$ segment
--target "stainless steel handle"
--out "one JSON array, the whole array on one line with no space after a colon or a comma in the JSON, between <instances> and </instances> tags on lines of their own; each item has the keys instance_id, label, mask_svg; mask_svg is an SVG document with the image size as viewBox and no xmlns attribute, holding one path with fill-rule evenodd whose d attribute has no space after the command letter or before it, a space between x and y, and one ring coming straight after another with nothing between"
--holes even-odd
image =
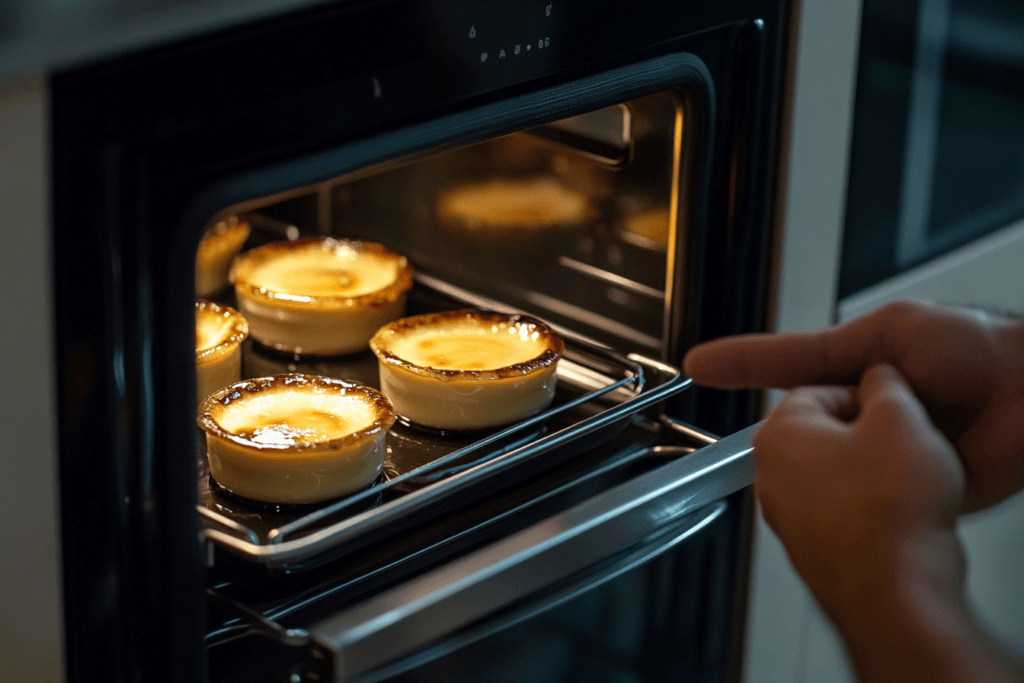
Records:
<instances>
[{"instance_id":1,"label":"stainless steel handle","mask_svg":"<svg viewBox=\"0 0 1024 683\"><path fill-rule=\"evenodd\" d=\"M608 563L602 563L599 570L584 575L569 587L529 600L520 608L501 612L499 617L476 624L425 649L357 677L350 683L379 683L417 668L494 634L501 632L531 618L545 613L588 592L617 577L658 557L696 534L719 518L727 508L726 501L717 501L687 515L639 548L632 550Z\"/></svg>"},{"instance_id":2,"label":"stainless steel handle","mask_svg":"<svg viewBox=\"0 0 1024 683\"><path fill-rule=\"evenodd\" d=\"M696 509L753 483L754 475L750 441L757 424L601 494L577 506L314 625L309 631L322 655L333 657L335 681L347 681L398 657L412 653L435 640L562 579L568 578L620 553Z\"/></svg>"}]
</instances>

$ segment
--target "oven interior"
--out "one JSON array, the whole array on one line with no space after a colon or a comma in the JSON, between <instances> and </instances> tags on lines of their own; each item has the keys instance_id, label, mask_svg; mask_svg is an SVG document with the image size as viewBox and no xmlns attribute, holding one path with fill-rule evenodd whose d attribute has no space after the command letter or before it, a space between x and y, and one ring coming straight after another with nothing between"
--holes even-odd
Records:
<instances>
[{"instance_id":1,"label":"oven interior","mask_svg":"<svg viewBox=\"0 0 1024 683\"><path fill-rule=\"evenodd\" d=\"M664 401L688 386L677 370L664 364L672 319L677 247L688 203L680 180L684 165L697 160L683 148L684 95L671 89L476 144L393 160L320 184L227 208L210 221L244 221L251 229L242 251L265 244L316 236L377 242L408 258L416 272L407 315L469 307L528 313L555 325L568 342L551 410L518 425L484 432L430 432L399 422L388 433L388 454L382 474L371 487L341 500L314 506L272 506L240 498L221 488L208 474L202 437L197 438L200 513L207 545L209 622L207 638L212 680L235 680L253 639L267 639L276 667L309 673L308 646L289 642L288 629L296 634L317 617L484 545L694 450L710 440L700 431L665 415ZM377 358L368 350L341 356L310 356L282 353L249 339L243 343L242 378L294 372L350 379L378 388ZM705 549L678 559L706 584L710 565L728 561L728 543L706 533ZM290 543L311 548L296 560L275 558L274 551ZM221 304L239 306L231 285L208 297ZM311 540L326 535L334 538L325 544Z\"/></svg>"},{"instance_id":2,"label":"oven interior","mask_svg":"<svg viewBox=\"0 0 1024 683\"><path fill-rule=\"evenodd\" d=\"M564 326L622 350L641 351L660 359L663 352L668 271L680 202L678 194L682 156L683 97L676 89L655 94L463 148L387 162L318 186L232 208L248 210L253 230L248 247L267 241L317 235L378 242L408 257L417 271Z\"/></svg>"}]
</instances>

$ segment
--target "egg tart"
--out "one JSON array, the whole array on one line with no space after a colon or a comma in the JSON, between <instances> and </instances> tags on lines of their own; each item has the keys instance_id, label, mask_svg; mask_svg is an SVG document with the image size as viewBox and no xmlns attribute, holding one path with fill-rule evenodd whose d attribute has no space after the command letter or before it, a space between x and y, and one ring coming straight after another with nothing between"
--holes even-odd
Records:
<instances>
[{"instance_id":1,"label":"egg tart","mask_svg":"<svg viewBox=\"0 0 1024 683\"><path fill-rule=\"evenodd\" d=\"M385 456L385 434L395 420L394 410L388 399L374 389L353 382L311 375L285 374L239 382L212 394L201 405L197 422L206 434L210 474L220 486L241 497L273 504L307 504L325 501L356 491L372 482L382 470Z\"/></svg>"},{"instance_id":2,"label":"egg tart","mask_svg":"<svg viewBox=\"0 0 1024 683\"><path fill-rule=\"evenodd\" d=\"M451 230L484 233L526 233L555 227L583 225L595 216L594 206L583 193L566 187L555 178L541 176L526 178L502 178L466 183L442 190L437 197L436 213L439 224Z\"/></svg>"},{"instance_id":3,"label":"egg tart","mask_svg":"<svg viewBox=\"0 0 1024 683\"><path fill-rule=\"evenodd\" d=\"M399 414L413 423L442 430L472 430L508 424L537 413L549 405L555 393L557 363L564 351L563 341L551 328L535 318L474 310L464 310L416 316L395 321L379 330L371 340L370 347L378 357L382 392L390 398Z\"/></svg>"},{"instance_id":4,"label":"egg tart","mask_svg":"<svg viewBox=\"0 0 1024 683\"><path fill-rule=\"evenodd\" d=\"M250 226L248 222L236 216L228 216L207 229L200 241L197 251L195 267L195 288L197 297L209 297L226 288L229 284L228 275L232 260L241 250L250 234Z\"/></svg>"},{"instance_id":5,"label":"egg tart","mask_svg":"<svg viewBox=\"0 0 1024 683\"><path fill-rule=\"evenodd\" d=\"M320 238L313 239L273 243L243 253L234 261L230 276L234 284L240 310L248 320L253 338L269 347L290 353L324 355L346 354L364 349L377 328L403 315L407 292L412 286L412 269L405 258L376 243Z\"/></svg>"},{"instance_id":6,"label":"egg tart","mask_svg":"<svg viewBox=\"0 0 1024 683\"><path fill-rule=\"evenodd\" d=\"M662 251L666 249L668 244L671 219L669 207L665 206L656 206L644 209L629 215L621 222L619 233L622 238L628 242L644 248Z\"/></svg>"},{"instance_id":7,"label":"egg tart","mask_svg":"<svg viewBox=\"0 0 1024 683\"><path fill-rule=\"evenodd\" d=\"M241 345L248 334L248 324L244 317L234 309L204 300L198 300L195 304L196 328L196 381L197 401L201 401L218 389L238 381L241 376Z\"/></svg>"}]
</instances>

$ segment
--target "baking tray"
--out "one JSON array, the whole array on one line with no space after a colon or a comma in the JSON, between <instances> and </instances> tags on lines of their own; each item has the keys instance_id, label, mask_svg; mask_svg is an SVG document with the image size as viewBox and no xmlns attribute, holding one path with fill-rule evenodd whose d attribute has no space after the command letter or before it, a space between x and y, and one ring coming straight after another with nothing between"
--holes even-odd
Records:
<instances>
[{"instance_id":1,"label":"baking tray","mask_svg":"<svg viewBox=\"0 0 1024 683\"><path fill-rule=\"evenodd\" d=\"M397 422L386 434L387 456L382 474L370 487L337 500L310 506L272 506L239 499L220 489L209 477L201 434L197 434L199 510L209 565L220 551L272 569L296 570L311 567L360 547L369 536L378 541L385 533L441 513L454 494L464 502L500 477L506 486L518 478L552 467L565 459L615 437L634 415L659 403L691 384L677 369L637 354L623 354L557 325L567 349L558 367L555 400L546 411L508 427L476 432L435 432ZM377 360L370 351L339 357L303 358L280 354L247 340L243 346L243 378L295 372L351 379L379 389ZM470 306L505 312L521 312L419 273L410 301L410 314Z\"/></svg>"}]
</instances>

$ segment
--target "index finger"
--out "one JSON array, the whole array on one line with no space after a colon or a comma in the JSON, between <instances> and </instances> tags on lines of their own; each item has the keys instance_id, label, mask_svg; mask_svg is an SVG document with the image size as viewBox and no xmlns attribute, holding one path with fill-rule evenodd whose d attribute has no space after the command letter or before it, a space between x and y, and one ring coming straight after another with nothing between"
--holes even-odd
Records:
<instances>
[{"instance_id":1,"label":"index finger","mask_svg":"<svg viewBox=\"0 0 1024 683\"><path fill-rule=\"evenodd\" d=\"M798 386L824 384L857 384L861 373L886 356L886 339L885 326L879 315L870 314L833 328L787 332L775 334L754 334L718 339L695 346L684 357L683 370L699 384L727 389L753 387L792 388Z\"/></svg>"}]
</instances>

